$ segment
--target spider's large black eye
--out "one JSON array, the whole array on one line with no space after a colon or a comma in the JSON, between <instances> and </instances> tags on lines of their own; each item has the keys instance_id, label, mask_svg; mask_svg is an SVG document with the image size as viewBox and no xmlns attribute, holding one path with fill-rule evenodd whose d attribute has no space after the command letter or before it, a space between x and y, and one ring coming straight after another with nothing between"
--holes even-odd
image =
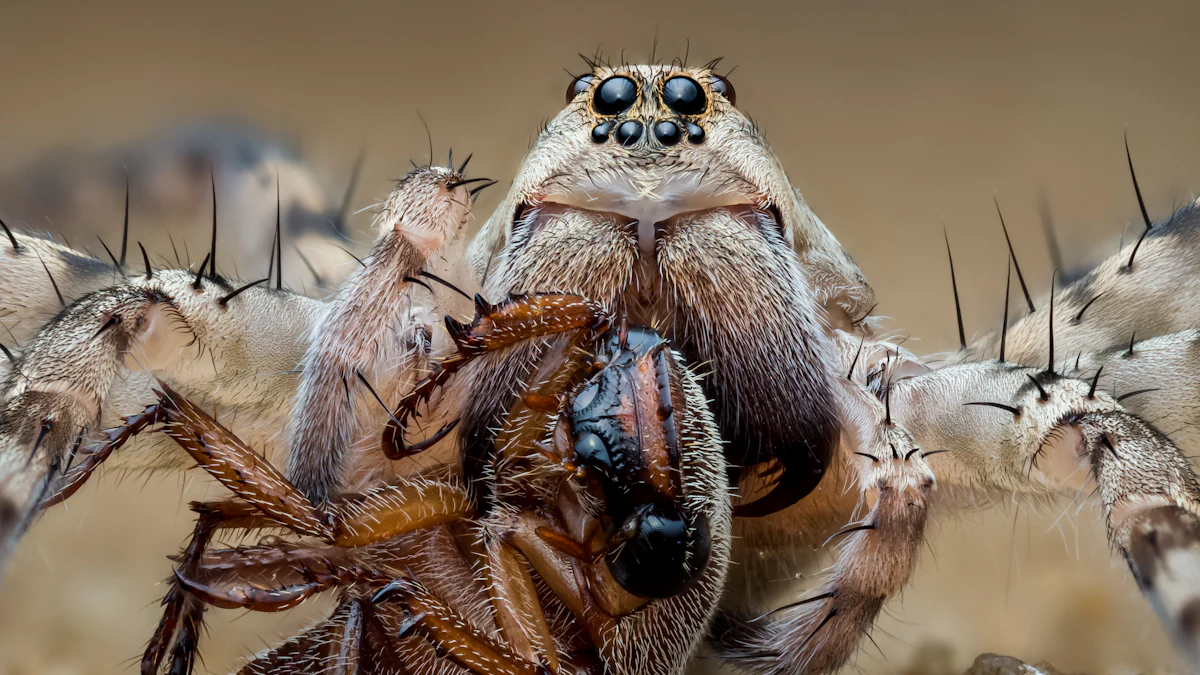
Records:
<instances>
[{"instance_id":1,"label":"spider's large black eye","mask_svg":"<svg viewBox=\"0 0 1200 675\"><path fill-rule=\"evenodd\" d=\"M574 78L566 90L566 102L569 103L574 100L577 96L585 91L590 87L591 83L595 78L593 74L584 74Z\"/></svg>"},{"instance_id":2,"label":"spider's large black eye","mask_svg":"<svg viewBox=\"0 0 1200 675\"><path fill-rule=\"evenodd\" d=\"M682 115L697 115L704 112L707 106L707 97L701 85L691 78L680 76L669 78L663 85L662 96L664 104L673 111Z\"/></svg>"},{"instance_id":3,"label":"spider's large black eye","mask_svg":"<svg viewBox=\"0 0 1200 675\"><path fill-rule=\"evenodd\" d=\"M596 90L593 100L593 107L597 113L604 115L618 115L631 107L637 99L638 88L635 82L627 77L615 76L604 81Z\"/></svg>"},{"instance_id":4,"label":"spider's large black eye","mask_svg":"<svg viewBox=\"0 0 1200 675\"><path fill-rule=\"evenodd\" d=\"M711 89L715 92L722 95L731 105L736 105L736 92L731 82L722 76L714 75L710 85Z\"/></svg>"}]
</instances>

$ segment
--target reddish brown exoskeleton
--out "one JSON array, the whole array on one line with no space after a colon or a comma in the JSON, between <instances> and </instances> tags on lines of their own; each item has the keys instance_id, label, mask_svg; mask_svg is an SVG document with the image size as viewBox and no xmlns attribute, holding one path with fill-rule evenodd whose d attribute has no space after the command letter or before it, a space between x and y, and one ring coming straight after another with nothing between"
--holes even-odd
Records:
<instances>
[{"instance_id":1,"label":"reddish brown exoskeleton","mask_svg":"<svg viewBox=\"0 0 1200 675\"><path fill-rule=\"evenodd\" d=\"M470 491L443 475L397 477L367 492L343 494L323 504L313 504L273 467L203 411L163 384L160 402L146 413L205 469L240 498L236 501L192 505L199 517L192 541L178 560L162 621L143 659L143 673L156 672L168 660L172 672L185 670L194 659L203 605L264 611L284 610L323 590L342 588L341 604L327 622L249 664L243 672L298 673L320 659L343 659L345 672L360 672L365 662L436 672L453 664L477 673L529 674L590 669L675 671L685 663L719 599L728 560L730 509L717 434L695 379L657 334L647 328L614 328L600 307L574 296L534 295L491 305L480 301L474 322L452 330L458 353L440 365L400 406L384 439L392 454L429 447L404 443L404 427L421 401L471 360L528 340L547 340L548 354L527 390L519 396L499 432L486 483ZM227 528L281 528L310 539L219 550L207 549L213 532ZM630 651L630 638L670 626L682 626L648 654Z\"/></svg>"}]
</instances>

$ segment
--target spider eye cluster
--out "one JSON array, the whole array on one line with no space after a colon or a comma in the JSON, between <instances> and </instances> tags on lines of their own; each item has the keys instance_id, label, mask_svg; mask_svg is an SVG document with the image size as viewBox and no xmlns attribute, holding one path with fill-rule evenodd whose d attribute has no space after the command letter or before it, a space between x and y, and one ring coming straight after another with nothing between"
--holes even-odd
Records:
<instances>
[{"instance_id":1,"label":"spider eye cluster","mask_svg":"<svg viewBox=\"0 0 1200 675\"><path fill-rule=\"evenodd\" d=\"M643 121L619 119L636 105L644 93L636 80L624 75L611 75L596 85L596 76L590 74L576 77L566 91L568 103L590 91L590 107L595 114L618 119L600 121L592 130L592 140L599 145L613 137L623 147L632 147L649 133L663 146L674 146L685 136L693 145L705 142L705 132L696 119L708 110L712 94L722 97L733 104L735 95L732 85L724 77L713 75L706 85L687 75L673 75L658 87L657 94L662 107L679 117L672 119L663 119Z\"/></svg>"}]
</instances>

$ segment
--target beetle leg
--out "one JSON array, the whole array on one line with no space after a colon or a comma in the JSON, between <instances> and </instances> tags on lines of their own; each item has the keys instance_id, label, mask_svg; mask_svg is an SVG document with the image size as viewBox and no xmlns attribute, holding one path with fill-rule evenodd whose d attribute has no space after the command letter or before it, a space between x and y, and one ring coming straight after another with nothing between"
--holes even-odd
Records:
<instances>
[{"instance_id":1,"label":"beetle leg","mask_svg":"<svg viewBox=\"0 0 1200 675\"><path fill-rule=\"evenodd\" d=\"M123 446L133 437L150 426L166 420L161 408L157 403L146 407L143 412L125 417L121 425L107 429L101 432L105 437L103 441L88 446L80 451L80 458L78 463L68 469L61 479L54 487L54 492L42 500L40 508L45 509L64 501L75 493L113 452Z\"/></svg>"},{"instance_id":2,"label":"beetle leg","mask_svg":"<svg viewBox=\"0 0 1200 675\"><path fill-rule=\"evenodd\" d=\"M282 473L209 415L165 384L160 382L160 404L165 421L163 431L189 453L202 468L241 498L257 507L264 513L297 532L330 540L332 533L322 514Z\"/></svg>"},{"instance_id":3,"label":"beetle leg","mask_svg":"<svg viewBox=\"0 0 1200 675\"><path fill-rule=\"evenodd\" d=\"M372 598L375 610L391 634L402 637L411 631L429 641L439 655L479 675L545 675L550 672L545 664L527 661L503 644L498 643L475 629L413 579L401 578L390 582Z\"/></svg>"},{"instance_id":4,"label":"beetle leg","mask_svg":"<svg viewBox=\"0 0 1200 675\"><path fill-rule=\"evenodd\" d=\"M527 661L536 662L541 657L552 672L558 672L559 660L556 647L537 595L528 564L515 548L500 540L492 538L486 541L488 585L492 606L500 631L511 648Z\"/></svg>"},{"instance_id":5,"label":"beetle leg","mask_svg":"<svg viewBox=\"0 0 1200 675\"><path fill-rule=\"evenodd\" d=\"M204 609L199 599L186 592L173 577L168 580L169 589L161 603L165 609L159 624L144 653L141 665L142 675L154 675L170 653L171 672L190 673L194 660ZM214 532L223 528L251 528L275 525L247 504L229 501L191 504L191 509L199 514L193 535L181 558L181 569L191 569L196 566Z\"/></svg>"},{"instance_id":6,"label":"beetle leg","mask_svg":"<svg viewBox=\"0 0 1200 675\"><path fill-rule=\"evenodd\" d=\"M377 672L369 668L381 650L370 643L368 623L374 621L364 600L357 598L344 600L329 618L313 626L300 635L258 656L239 671L237 675L301 675L305 673L318 672L328 675L357 675L361 672ZM395 670L403 672L402 667Z\"/></svg>"},{"instance_id":7,"label":"beetle leg","mask_svg":"<svg viewBox=\"0 0 1200 675\"><path fill-rule=\"evenodd\" d=\"M471 324L462 324L447 317L447 328L458 350L457 354L433 366L429 375L417 385L398 405L383 435L383 452L391 459L399 459L411 455L428 445L416 449L404 440L404 429L410 419L416 416L417 408L429 400L435 390L448 382L452 375L473 360L488 353L500 350L518 343L575 330L586 331L577 341L584 342L607 330L612 320L600 305L578 296L550 294L538 294L511 298L493 306L477 296L476 314ZM549 391L534 394L553 395Z\"/></svg>"}]
</instances>

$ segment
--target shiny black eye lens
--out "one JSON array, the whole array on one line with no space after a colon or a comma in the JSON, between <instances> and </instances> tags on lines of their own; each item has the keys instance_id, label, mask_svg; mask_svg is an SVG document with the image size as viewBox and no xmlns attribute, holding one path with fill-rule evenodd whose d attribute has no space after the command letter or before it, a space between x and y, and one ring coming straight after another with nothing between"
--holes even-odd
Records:
<instances>
[{"instance_id":1,"label":"shiny black eye lens","mask_svg":"<svg viewBox=\"0 0 1200 675\"><path fill-rule=\"evenodd\" d=\"M640 140L643 130L643 125L639 122L630 120L622 123L617 129L615 136L618 142L623 146L628 147L634 145Z\"/></svg>"},{"instance_id":2,"label":"shiny black eye lens","mask_svg":"<svg viewBox=\"0 0 1200 675\"><path fill-rule=\"evenodd\" d=\"M614 122L605 122L594 127L591 134L592 139L596 144L601 144L607 141L614 125Z\"/></svg>"},{"instance_id":3,"label":"shiny black eye lens","mask_svg":"<svg viewBox=\"0 0 1200 675\"><path fill-rule=\"evenodd\" d=\"M585 91L590 87L591 83L594 79L594 75L586 74L574 78L566 90L566 102L570 103L577 96Z\"/></svg>"},{"instance_id":4,"label":"shiny black eye lens","mask_svg":"<svg viewBox=\"0 0 1200 675\"><path fill-rule=\"evenodd\" d=\"M671 121L663 121L657 123L654 127L654 134L656 139L662 144L666 146L672 146L678 143L682 136L681 131L678 125Z\"/></svg>"},{"instance_id":5,"label":"shiny black eye lens","mask_svg":"<svg viewBox=\"0 0 1200 675\"><path fill-rule=\"evenodd\" d=\"M593 107L598 114L605 115L617 115L630 108L637 99L638 87L631 79L621 76L615 76L604 81L597 89L593 98Z\"/></svg>"},{"instance_id":6,"label":"shiny black eye lens","mask_svg":"<svg viewBox=\"0 0 1200 675\"><path fill-rule=\"evenodd\" d=\"M736 105L736 93L732 83L723 77L714 75L710 85L711 89L715 92L722 95L731 105Z\"/></svg>"},{"instance_id":7,"label":"shiny black eye lens","mask_svg":"<svg viewBox=\"0 0 1200 675\"><path fill-rule=\"evenodd\" d=\"M697 115L703 113L707 106L707 98L703 89L696 81L687 77L677 76L666 81L663 86L662 95L664 104L675 112L684 115Z\"/></svg>"}]
</instances>

